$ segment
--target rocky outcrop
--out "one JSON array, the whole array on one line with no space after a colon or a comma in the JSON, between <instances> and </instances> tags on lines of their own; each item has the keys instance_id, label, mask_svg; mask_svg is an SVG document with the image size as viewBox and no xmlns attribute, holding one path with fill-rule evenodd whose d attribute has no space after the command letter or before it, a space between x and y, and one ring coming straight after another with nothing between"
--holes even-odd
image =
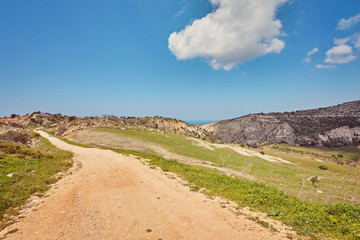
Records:
<instances>
[{"instance_id":1,"label":"rocky outcrop","mask_svg":"<svg viewBox=\"0 0 360 240\"><path fill-rule=\"evenodd\" d=\"M243 117L202 125L202 128L212 133L226 142L233 143L243 143L252 146L257 146L270 143L284 143L308 146L316 145L317 146L332 146L355 145L360 143L360 101L355 101L331 107L292 112L248 115Z\"/></svg>"}]
</instances>

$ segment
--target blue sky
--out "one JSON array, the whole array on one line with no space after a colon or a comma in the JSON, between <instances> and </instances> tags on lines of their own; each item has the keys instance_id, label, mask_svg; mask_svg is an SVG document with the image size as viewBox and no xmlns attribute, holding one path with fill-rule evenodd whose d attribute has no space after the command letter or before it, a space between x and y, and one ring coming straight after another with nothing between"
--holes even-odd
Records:
<instances>
[{"instance_id":1,"label":"blue sky","mask_svg":"<svg viewBox=\"0 0 360 240\"><path fill-rule=\"evenodd\" d=\"M112 114L120 116L149 116L160 115L186 120L217 120L241 116L249 113L287 111L327 106L360 99L360 51L358 46L360 27L360 0L296 0L292 1L278 0L171 0L31 0L0 1L0 77L1 89L0 116L30 113L37 110L78 116ZM261 19L248 14L251 9L271 17ZM259 29L271 29L264 39L264 31L253 30L252 25L258 22ZM232 9L233 14L220 16L223 9ZM264 1L274 1L274 6L263 6ZM219 29L230 29L220 34Z\"/></svg>"}]
</instances>

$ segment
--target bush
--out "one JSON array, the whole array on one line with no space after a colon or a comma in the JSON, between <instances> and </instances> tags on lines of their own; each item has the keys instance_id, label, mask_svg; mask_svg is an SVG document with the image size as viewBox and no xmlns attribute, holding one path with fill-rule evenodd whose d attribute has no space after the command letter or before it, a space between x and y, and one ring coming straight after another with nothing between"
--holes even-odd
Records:
<instances>
[{"instance_id":1,"label":"bush","mask_svg":"<svg viewBox=\"0 0 360 240\"><path fill-rule=\"evenodd\" d=\"M35 116L33 115L41 114L41 112L39 111L38 111L31 113L30 116L31 117Z\"/></svg>"},{"instance_id":2,"label":"bush","mask_svg":"<svg viewBox=\"0 0 360 240\"><path fill-rule=\"evenodd\" d=\"M339 158L343 158L343 155L342 154L338 154L337 157Z\"/></svg>"},{"instance_id":3,"label":"bush","mask_svg":"<svg viewBox=\"0 0 360 240\"><path fill-rule=\"evenodd\" d=\"M71 122L76 119L76 116L69 116L68 118L68 122Z\"/></svg>"},{"instance_id":4,"label":"bush","mask_svg":"<svg viewBox=\"0 0 360 240\"><path fill-rule=\"evenodd\" d=\"M13 131L10 131L5 134L0 136L0 140L2 140L10 142L18 142L24 144L26 144L31 141L31 137L28 134L24 133L17 132Z\"/></svg>"},{"instance_id":5,"label":"bush","mask_svg":"<svg viewBox=\"0 0 360 240\"><path fill-rule=\"evenodd\" d=\"M319 169L324 170L328 170L328 167L323 165L321 165L320 164Z\"/></svg>"},{"instance_id":6,"label":"bush","mask_svg":"<svg viewBox=\"0 0 360 240\"><path fill-rule=\"evenodd\" d=\"M265 152L261 151L260 153L263 155L265 155Z\"/></svg>"},{"instance_id":7,"label":"bush","mask_svg":"<svg viewBox=\"0 0 360 240\"><path fill-rule=\"evenodd\" d=\"M313 176L310 180L310 182L311 180L313 187L315 183L319 181L320 181L318 176Z\"/></svg>"}]
</instances>

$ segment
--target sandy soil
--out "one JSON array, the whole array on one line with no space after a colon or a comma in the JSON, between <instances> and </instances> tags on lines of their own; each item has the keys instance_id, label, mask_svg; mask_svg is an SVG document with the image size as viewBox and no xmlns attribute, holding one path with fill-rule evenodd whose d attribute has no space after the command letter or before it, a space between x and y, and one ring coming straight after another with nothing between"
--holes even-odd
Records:
<instances>
[{"instance_id":1,"label":"sandy soil","mask_svg":"<svg viewBox=\"0 0 360 240\"><path fill-rule=\"evenodd\" d=\"M274 234L242 216L238 216L210 200L200 193L190 191L177 180L169 178L159 170L150 168L134 158L126 157L108 150L90 149L69 145L51 136L50 141L59 148L75 152L75 161L82 164L82 168L70 175L65 177L53 186L41 203L25 213L23 218L0 233L0 237L12 229L17 229L18 231L7 236L6 239L34 239L38 240L47 239L51 240L60 239L84 239L88 240L97 239L115 240L124 239L224 239L284 239L278 234ZM49 137L46 133L40 132L43 136Z\"/></svg>"}]
</instances>

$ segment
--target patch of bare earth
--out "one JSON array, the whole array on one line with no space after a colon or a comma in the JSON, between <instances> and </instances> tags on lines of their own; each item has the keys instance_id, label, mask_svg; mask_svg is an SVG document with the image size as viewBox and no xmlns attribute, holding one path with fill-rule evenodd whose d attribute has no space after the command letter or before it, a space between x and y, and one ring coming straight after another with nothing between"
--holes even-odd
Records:
<instances>
[{"instance_id":1,"label":"patch of bare earth","mask_svg":"<svg viewBox=\"0 0 360 240\"><path fill-rule=\"evenodd\" d=\"M215 202L210 200L200 193L191 191L175 178L170 178L157 169L152 169L135 158L128 157L106 150L83 148L67 144L51 136L50 141L59 148L75 152L75 159L83 167L76 172L61 179L48 193L48 197L44 198L41 203L27 211L19 221L0 233L0 238L11 230L12 234L7 235L6 239L85 239L89 240L96 239L118 240L123 239L259 239L286 239L283 233L274 233L249 220L244 216L235 214L224 208ZM46 133L40 132L44 137L48 137Z\"/></svg>"}]
</instances>

